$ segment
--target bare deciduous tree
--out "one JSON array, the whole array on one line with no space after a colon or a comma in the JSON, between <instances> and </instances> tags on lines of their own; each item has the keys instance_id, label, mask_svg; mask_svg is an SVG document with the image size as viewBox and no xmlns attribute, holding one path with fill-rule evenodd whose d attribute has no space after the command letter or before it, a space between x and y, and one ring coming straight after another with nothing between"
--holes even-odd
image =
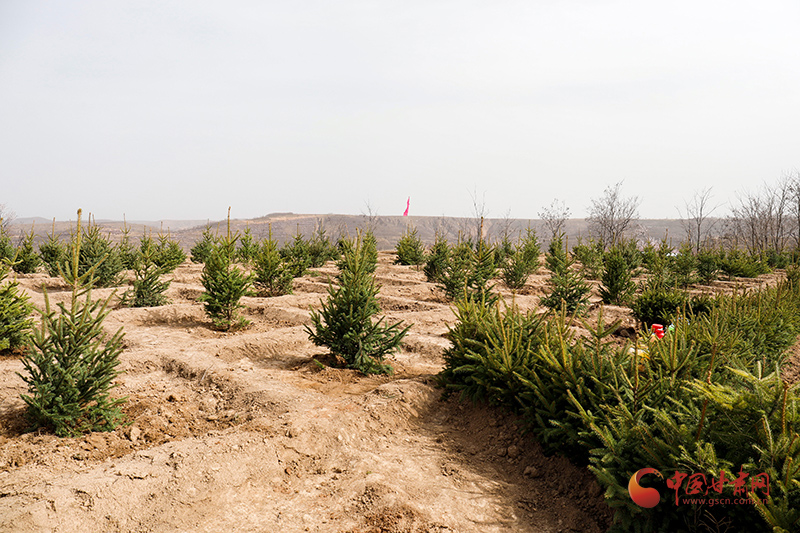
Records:
<instances>
[{"instance_id":1,"label":"bare deciduous tree","mask_svg":"<svg viewBox=\"0 0 800 533\"><path fill-rule=\"evenodd\" d=\"M15 213L7 208L6 204L0 204L0 231L6 231L10 223L15 217Z\"/></svg>"},{"instance_id":2,"label":"bare deciduous tree","mask_svg":"<svg viewBox=\"0 0 800 533\"><path fill-rule=\"evenodd\" d=\"M711 186L695 193L691 200L685 202L685 213L681 213L681 223L686 233L687 241L697 254L700 250L704 236L710 232L716 224L716 220L709 220L709 218L718 206L711 207Z\"/></svg>"},{"instance_id":3,"label":"bare deciduous tree","mask_svg":"<svg viewBox=\"0 0 800 533\"><path fill-rule=\"evenodd\" d=\"M550 233L553 240L556 236L564 232L565 228L566 222L570 217L570 211L565 202L554 199L550 206L542 209L538 215Z\"/></svg>"},{"instance_id":4,"label":"bare deciduous tree","mask_svg":"<svg viewBox=\"0 0 800 533\"><path fill-rule=\"evenodd\" d=\"M743 245L752 253L759 253L768 250L783 251L786 246L792 233L793 218L791 211L794 203L792 182L788 177L784 177L773 186L765 184L760 192L746 192L738 195L739 203L731 208L731 213L726 222L729 238L733 239L735 246Z\"/></svg>"},{"instance_id":5,"label":"bare deciduous tree","mask_svg":"<svg viewBox=\"0 0 800 533\"><path fill-rule=\"evenodd\" d=\"M800 248L800 171L796 170L792 173L788 174L786 178L789 184L790 202L790 208L791 222L793 231L795 248Z\"/></svg>"},{"instance_id":6,"label":"bare deciduous tree","mask_svg":"<svg viewBox=\"0 0 800 533\"><path fill-rule=\"evenodd\" d=\"M618 243L624 238L625 233L638 218L638 207L641 200L637 197L623 197L621 193L622 180L613 186L606 187L602 198L593 200L589 212L590 216L588 218L591 233L596 240L602 244L604 248Z\"/></svg>"}]
</instances>

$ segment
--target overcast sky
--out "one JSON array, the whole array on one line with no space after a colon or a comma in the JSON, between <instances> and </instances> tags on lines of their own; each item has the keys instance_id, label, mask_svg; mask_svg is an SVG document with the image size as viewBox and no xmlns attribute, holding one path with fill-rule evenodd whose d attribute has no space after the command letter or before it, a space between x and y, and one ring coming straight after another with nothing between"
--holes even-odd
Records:
<instances>
[{"instance_id":1,"label":"overcast sky","mask_svg":"<svg viewBox=\"0 0 800 533\"><path fill-rule=\"evenodd\" d=\"M223 218L230 204L237 219L277 212L359 214L369 207L382 215L400 215L410 195L412 215L470 216L475 194L491 216L532 218L555 198L565 201L575 217L585 217L591 199L601 196L604 188L624 179L623 193L641 197L642 218L678 217L677 208L697 190L711 186L718 203L800 168L800 2L793 0L657 2L586 0L471 1L467 0L208 1L0 0L0 201L21 216L74 218L78 206L100 218L139 220Z\"/></svg>"}]
</instances>

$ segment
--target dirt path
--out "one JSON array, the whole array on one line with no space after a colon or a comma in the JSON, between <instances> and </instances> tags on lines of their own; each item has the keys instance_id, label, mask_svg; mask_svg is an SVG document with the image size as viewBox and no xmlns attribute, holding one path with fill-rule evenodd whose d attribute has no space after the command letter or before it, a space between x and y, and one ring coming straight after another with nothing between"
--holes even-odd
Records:
<instances>
[{"instance_id":1,"label":"dirt path","mask_svg":"<svg viewBox=\"0 0 800 533\"><path fill-rule=\"evenodd\" d=\"M447 324L454 321L451 309L418 271L390 264L391 255L382 253L378 270L381 306L389 318L414 323L403 350L390 361L397 370L393 376L365 377L351 371L320 367L310 359L323 353L309 342L302 326L308 322L309 306L319 306L332 265L296 281L294 296L244 299L251 328L233 335L211 331L198 302L200 266L185 264L176 271L169 295L174 303L162 308L115 309L105 323L109 331L124 327L126 334L118 394L130 397L125 409L132 424L111 433L95 433L82 438L60 439L48 434L24 434L21 365L17 358L0 359L0 531L100 531L171 532L175 531L462 532L597 532L606 530L611 516L590 474L558 457L546 458L536 444L521 436L512 417L494 410L442 399L432 377L441 369ZM46 282L54 299L67 297L60 281L38 274L19 278L37 306L44 304L40 285ZM533 307L544 276L534 276L527 294L516 299L522 307Z\"/></svg>"}]
</instances>

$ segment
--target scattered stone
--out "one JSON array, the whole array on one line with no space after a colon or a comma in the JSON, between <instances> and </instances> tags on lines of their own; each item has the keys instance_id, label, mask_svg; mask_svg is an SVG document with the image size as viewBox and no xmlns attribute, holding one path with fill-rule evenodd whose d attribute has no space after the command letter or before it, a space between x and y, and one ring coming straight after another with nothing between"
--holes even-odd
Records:
<instances>
[{"instance_id":1,"label":"scattered stone","mask_svg":"<svg viewBox=\"0 0 800 533\"><path fill-rule=\"evenodd\" d=\"M128 433L128 438L132 443L136 443L140 437L141 435L141 431L138 427L134 425L129 428Z\"/></svg>"},{"instance_id":2,"label":"scattered stone","mask_svg":"<svg viewBox=\"0 0 800 533\"><path fill-rule=\"evenodd\" d=\"M513 459L519 456L520 452L519 448L515 445L512 445L507 448L507 454L509 458Z\"/></svg>"},{"instance_id":3,"label":"scattered stone","mask_svg":"<svg viewBox=\"0 0 800 533\"><path fill-rule=\"evenodd\" d=\"M525 468L523 475L528 476L533 478L537 478L541 476L541 472L535 467L536 466L530 465Z\"/></svg>"}]
</instances>

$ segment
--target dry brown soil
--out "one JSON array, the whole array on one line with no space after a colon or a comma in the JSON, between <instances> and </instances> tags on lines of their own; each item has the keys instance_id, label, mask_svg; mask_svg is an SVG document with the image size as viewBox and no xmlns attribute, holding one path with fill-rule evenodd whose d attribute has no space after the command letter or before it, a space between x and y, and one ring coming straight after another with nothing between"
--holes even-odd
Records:
<instances>
[{"instance_id":1,"label":"dry brown soil","mask_svg":"<svg viewBox=\"0 0 800 533\"><path fill-rule=\"evenodd\" d=\"M381 284L380 303L387 318L414 324L401 351L389 361L396 370L392 376L367 377L350 370L320 366L313 359L327 361L324 351L310 343L303 326L309 323L309 308L318 308L335 267L330 264L295 281L294 294L275 298L244 298L250 328L233 334L212 331L199 303L201 266L185 263L174 273L167 307L113 310L104 324L109 332L124 327L125 343L116 395L126 396L127 425L114 431L64 439L45 433L25 433L22 368L19 357L0 357L0 532L201 532L539 532L605 532L612 517L591 474L559 457L546 457L532 438L521 436L517 420L501 411L443 398L433 378L442 368L447 328L455 320L450 306L415 268L391 265L393 254L381 252L377 278ZM43 284L55 302L68 297L64 283L41 273L18 277L36 306L44 307ZM524 309L536 309L547 276L538 274L515 301ZM627 308L606 308L603 315L634 325ZM112 290L95 291L99 298ZM598 305L589 314L596 319Z\"/></svg>"}]
</instances>

